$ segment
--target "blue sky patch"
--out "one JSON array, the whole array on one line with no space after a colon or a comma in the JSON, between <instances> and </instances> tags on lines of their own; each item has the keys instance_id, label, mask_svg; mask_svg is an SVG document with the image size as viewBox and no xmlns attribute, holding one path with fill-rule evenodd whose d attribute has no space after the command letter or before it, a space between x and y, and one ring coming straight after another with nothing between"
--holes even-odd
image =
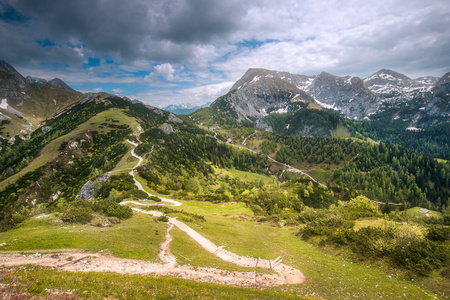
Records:
<instances>
[{"instance_id":1,"label":"blue sky patch","mask_svg":"<svg viewBox=\"0 0 450 300\"><path fill-rule=\"evenodd\" d=\"M7 5L4 5L0 4L1 5L0 10L0 20L3 20L7 22L24 22L30 19L24 16L12 7Z\"/></svg>"},{"instance_id":2,"label":"blue sky patch","mask_svg":"<svg viewBox=\"0 0 450 300\"><path fill-rule=\"evenodd\" d=\"M51 47L56 45L56 44L48 39L43 39L45 40L39 40L36 42L44 48L48 46Z\"/></svg>"}]
</instances>

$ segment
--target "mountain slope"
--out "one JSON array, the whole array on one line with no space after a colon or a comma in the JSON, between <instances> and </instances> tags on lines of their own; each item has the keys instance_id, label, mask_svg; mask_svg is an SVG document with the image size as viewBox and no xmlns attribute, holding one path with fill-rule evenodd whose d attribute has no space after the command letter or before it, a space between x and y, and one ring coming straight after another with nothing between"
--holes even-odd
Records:
<instances>
[{"instance_id":1,"label":"mountain slope","mask_svg":"<svg viewBox=\"0 0 450 300\"><path fill-rule=\"evenodd\" d=\"M310 102L315 101L303 91L294 85L280 78L277 72L270 71L263 69L249 69L243 77L233 85L228 94L215 101L210 107L220 109L220 107L232 107L237 114L237 119L242 120L259 119L271 113L278 112L282 112L295 111L302 107L306 106Z\"/></svg>"},{"instance_id":2,"label":"mountain slope","mask_svg":"<svg viewBox=\"0 0 450 300\"><path fill-rule=\"evenodd\" d=\"M273 71L262 69L249 69L232 87L227 94L217 99L211 106L216 111L220 114L230 114L230 118L240 121L245 120L250 120L255 122L272 113L281 113L294 112L305 108L307 102L316 103L325 108L333 109L348 118L359 120L368 119L379 119L373 115L386 113L393 119L398 118L399 113L409 127L425 128L440 123L448 121L450 113L450 108L448 104L448 73L440 79L431 76L418 78L413 80L402 74L389 70L383 69L364 79L350 76L340 77L324 72L316 76L296 75L285 72Z\"/></svg>"},{"instance_id":3,"label":"mountain slope","mask_svg":"<svg viewBox=\"0 0 450 300\"><path fill-rule=\"evenodd\" d=\"M55 115L77 102L82 94L72 89L65 83L61 80L56 78L47 82L43 79L29 77L25 78L10 65L4 61L0 61L0 121L2 122L0 126L0 136L12 142L14 141L14 136L26 136L40 125L42 121Z\"/></svg>"}]
</instances>

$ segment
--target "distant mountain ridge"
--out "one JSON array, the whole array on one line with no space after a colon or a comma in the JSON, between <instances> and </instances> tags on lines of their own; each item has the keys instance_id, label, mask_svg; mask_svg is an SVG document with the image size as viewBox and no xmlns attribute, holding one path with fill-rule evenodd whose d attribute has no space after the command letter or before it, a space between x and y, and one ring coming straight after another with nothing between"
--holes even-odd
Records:
<instances>
[{"instance_id":1,"label":"distant mountain ridge","mask_svg":"<svg viewBox=\"0 0 450 300\"><path fill-rule=\"evenodd\" d=\"M212 102L208 102L208 103L197 105L189 103L172 104L163 108L162 109L173 113L179 115L186 115L196 111L197 110L201 108L209 107L210 106Z\"/></svg>"},{"instance_id":2,"label":"distant mountain ridge","mask_svg":"<svg viewBox=\"0 0 450 300\"><path fill-rule=\"evenodd\" d=\"M292 74L287 72L274 71L263 69L249 69L232 87L228 93L214 101L211 107L224 112L233 112L237 121L247 120L254 121L260 124L262 119L269 114L294 112L305 108L308 103L313 103L338 112L347 118L358 120L377 118L380 114L389 114L392 120L400 118L411 128L425 128L440 123L449 121L450 112L449 95L449 72L440 78L430 76L413 79L391 70L383 69L364 79L354 76L337 76L324 72L314 76Z\"/></svg>"}]
</instances>

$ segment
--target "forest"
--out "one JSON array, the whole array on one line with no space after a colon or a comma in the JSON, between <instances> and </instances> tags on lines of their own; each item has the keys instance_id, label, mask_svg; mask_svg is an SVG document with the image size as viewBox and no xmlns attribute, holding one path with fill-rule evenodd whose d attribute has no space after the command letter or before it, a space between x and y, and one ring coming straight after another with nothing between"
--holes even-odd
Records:
<instances>
[{"instance_id":1,"label":"forest","mask_svg":"<svg viewBox=\"0 0 450 300\"><path fill-rule=\"evenodd\" d=\"M344 139L334 138L313 138L307 137L285 136L265 134L268 139L281 144L281 148L276 154L276 159L282 162L291 163L311 163L329 168L333 173L332 179L328 184L351 187L369 198L383 202L407 203L413 206L422 206L439 210L448 206L449 190L449 175L450 168L449 163L440 162L432 157L402 148L383 143L375 144L351 138Z\"/></svg>"}]
</instances>

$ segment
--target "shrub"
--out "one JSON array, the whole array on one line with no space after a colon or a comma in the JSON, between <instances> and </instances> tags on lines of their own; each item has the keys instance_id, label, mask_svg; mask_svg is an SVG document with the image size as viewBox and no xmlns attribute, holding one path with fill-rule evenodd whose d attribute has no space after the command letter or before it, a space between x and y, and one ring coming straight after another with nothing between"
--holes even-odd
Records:
<instances>
[{"instance_id":1,"label":"shrub","mask_svg":"<svg viewBox=\"0 0 450 300\"><path fill-rule=\"evenodd\" d=\"M436 227L434 226L429 229L426 238L433 241L443 241L450 240L450 228L442 227Z\"/></svg>"},{"instance_id":2,"label":"shrub","mask_svg":"<svg viewBox=\"0 0 450 300\"><path fill-rule=\"evenodd\" d=\"M354 227L355 221L347 220L340 216L332 216L327 218L318 218L308 223L306 227L302 229L303 238L307 238L313 235L321 235L326 236L330 235L340 229L349 229Z\"/></svg>"},{"instance_id":3,"label":"shrub","mask_svg":"<svg viewBox=\"0 0 450 300\"><path fill-rule=\"evenodd\" d=\"M169 220L170 219L166 216L165 215L158 217L157 220L163 222L168 222Z\"/></svg>"},{"instance_id":4,"label":"shrub","mask_svg":"<svg viewBox=\"0 0 450 300\"><path fill-rule=\"evenodd\" d=\"M136 198L140 199L144 199L148 198L148 194L143 191L136 189L134 189L130 191L127 193L135 197Z\"/></svg>"},{"instance_id":5,"label":"shrub","mask_svg":"<svg viewBox=\"0 0 450 300\"><path fill-rule=\"evenodd\" d=\"M391 227L384 228L378 227L374 227L370 226L368 227L364 227L357 231L352 235L353 241L352 247L354 251L364 256L376 256L387 255L392 249L395 245L395 230Z\"/></svg>"},{"instance_id":6,"label":"shrub","mask_svg":"<svg viewBox=\"0 0 450 300\"><path fill-rule=\"evenodd\" d=\"M159 197L155 196L147 196L147 199L150 200L157 202L161 202L162 201Z\"/></svg>"},{"instance_id":7,"label":"shrub","mask_svg":"<svg viewBox=\"0 0 450 300\"><path fill-rule=\"evenodd\" d=\"M351 199L346 206L346 209L351 219L356 219L364 217L370 217L379 216L379 212L378 208L373 202L373 201L364 196L358 196L358 197Z\"/></svg>"},{"instance_id":8,"label":"shrub","mask_svg":"<svg viewBox=\"0 0 450 300\"><path fill-rule=\"evenodd\" d=\"M115 217L121 219L127 219L131 217L133 213L131 208L127 206L118 204L119 203L109 200L98 200L93 203L93 207L94 211L102 213L109 217Z\"/></svg>"},{"instance_id":9,"label":"shrub","mask_svg":"<svg viewBox=\"0 0 450 300\"><path fill-rule=\"evenodd\" d=\"M16 225L24 221L28 218L30 214L30 211L27 207L23 206L21 212L12 213L11 220L12 225Z\"/></svg>"},{"instance_id":10,"label":"shrub","mask_svg":"<svg viewBox=\"0 0 450 300\"><path fill-rule=\"evenodd\" d=\"M391 256L395 263L423 276L427 276L434 270L442 266L442 265L449 257L449 251L444 246L440 246L428 240L424 240L422 241L413 241L405 247L397 247L392 251Z\"/></svg>"},{"instance_id":11,"label":"shrub","mask_svg":"<svg viewBox=\"0 0 450 300\"><path fill-rule=\"evenodd\" d=\"M446 268L442 270L440 274L442 275L440 276L446 277L444 278L450 279L450 268Z\"/></svg>"},{"instance_id":12,"label":"shrub","mask_svg":"<svg viewBox=\"0 0 450 300\"><path fill-rule=\"evenodd\" d=\"M76 223L80 223L85 224L89 222L93 219L92 210L92 209L84 207L72 205L68 207L66 212L64 212L61 219L65 222Z\"/></svg>"}]
</instances>

